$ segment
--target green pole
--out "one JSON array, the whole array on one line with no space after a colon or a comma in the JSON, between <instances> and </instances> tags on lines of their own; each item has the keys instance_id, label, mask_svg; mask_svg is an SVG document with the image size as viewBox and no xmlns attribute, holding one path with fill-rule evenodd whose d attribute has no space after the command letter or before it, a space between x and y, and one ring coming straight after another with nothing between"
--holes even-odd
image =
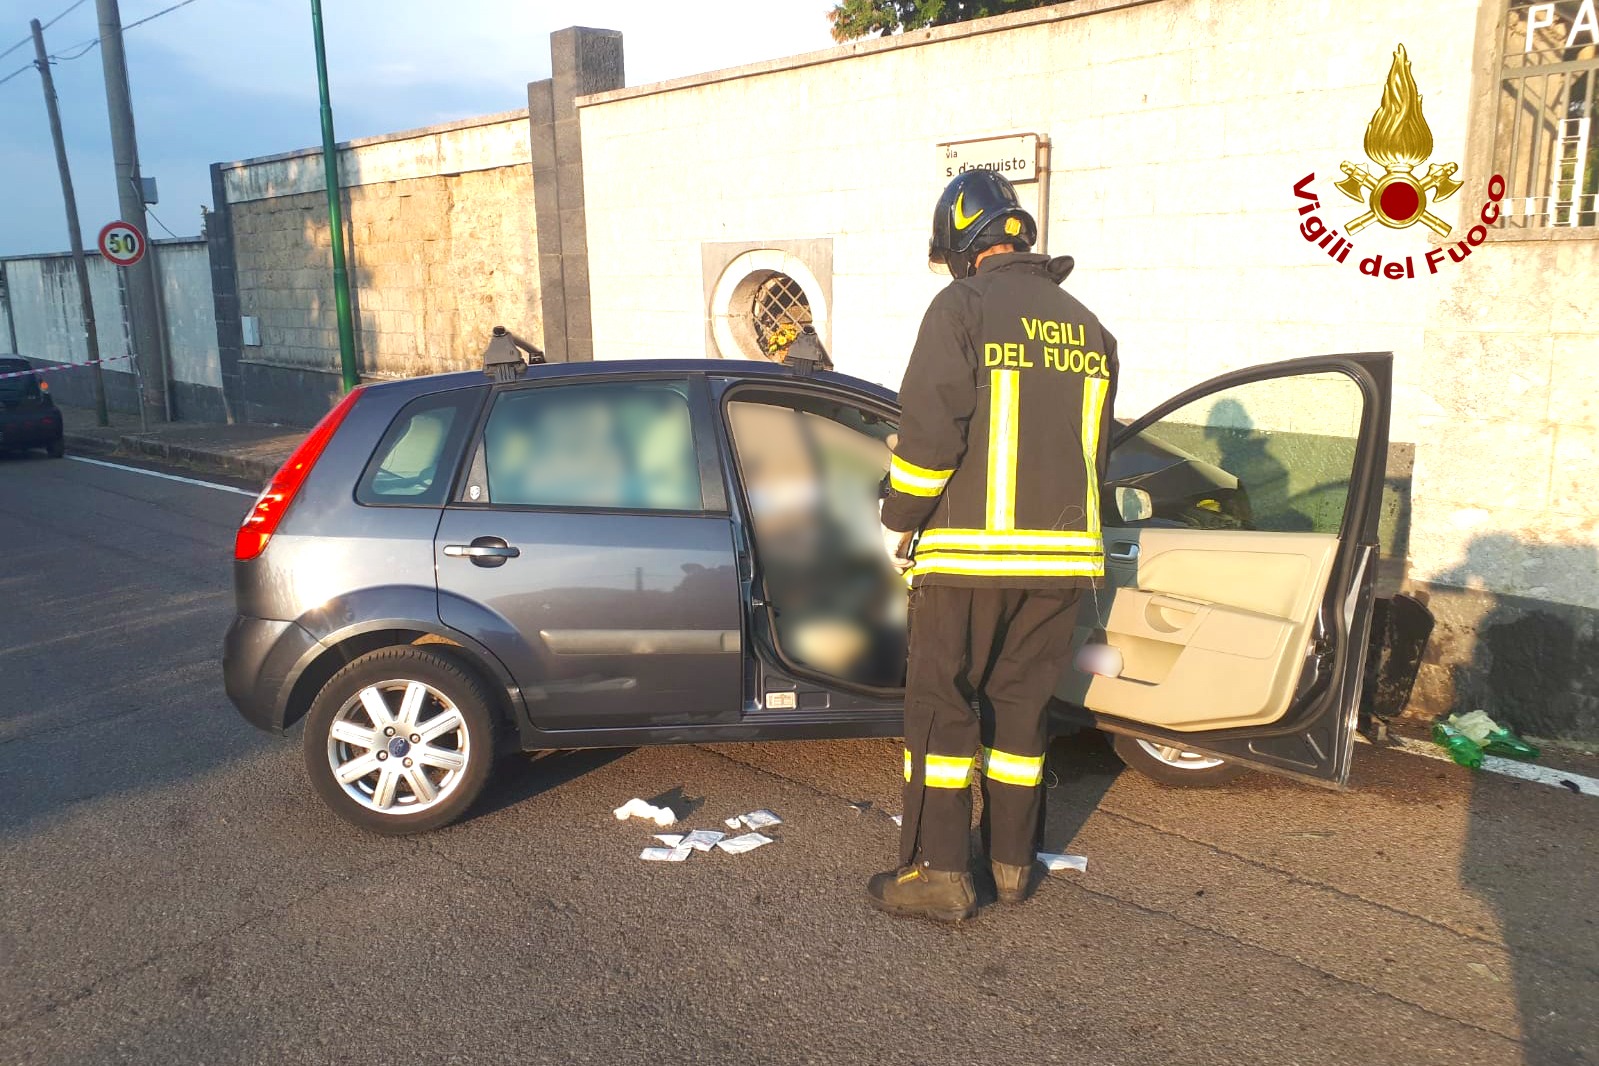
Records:
<instances>
[{"instance_id":1,"label":"green pole","mask_svg":"<svg viewBox=\"0 0 1599 1066\"><path fill-rule=\"evenodd\" d=\"M334 293L338 327L343 390L347 392L359 385L359 376L356 368L350 290L346 261L333 120L328 82L320 0L311 0L311 4L319 93L324 165L332 248Z\"/></svg>"}]
</instances>

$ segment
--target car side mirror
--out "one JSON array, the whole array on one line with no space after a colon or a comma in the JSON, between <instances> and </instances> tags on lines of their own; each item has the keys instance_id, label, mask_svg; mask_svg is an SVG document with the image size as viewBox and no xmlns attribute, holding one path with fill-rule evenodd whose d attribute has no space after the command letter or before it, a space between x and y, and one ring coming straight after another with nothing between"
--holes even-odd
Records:
<instances>
[{"instance_id":1,"label":"car side mirror","mask_svg":"<svg viewBox=\"0 0 1599 1066\"><path fill-rule=\"evenodd\" d=\"M1151 494L1144 489L1126 486L1118 486L1115 490L1115 501L1121 520L1125 523L1134 523L1148 520L1155 514Z\"/></svg>"}]
</instances>

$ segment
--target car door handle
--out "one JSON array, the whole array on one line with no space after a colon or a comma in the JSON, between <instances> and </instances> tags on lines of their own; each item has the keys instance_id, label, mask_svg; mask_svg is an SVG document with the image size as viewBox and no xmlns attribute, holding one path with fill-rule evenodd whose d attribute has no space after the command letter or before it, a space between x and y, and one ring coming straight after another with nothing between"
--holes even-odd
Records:
<instances>
[{"instance_id":1,"label":"car door handle","mask_svg":"<svg viewBox=\"0 0 1599 1066\"><path fill-rule=\"evenodd\" d=\"M1152 595L1149 602L1154 607L1160 610L1190 615L1196 614L1208 606L1205 602L1192 600L1167 594L1159 593Z\"/></svg>"},{"instance_id":2,"label":"car door handle","mask_svg":"<svg viewBox=\"0 0 1599 1066\"><path fill-rule=\"evenodd\" d=\"M477 545L446 545L444 550L446 555L453 556L478 558L482 557L515 558L519 557L521 551L513 546Z\"/></svg>"},{"instance_id":3,"label":"car door handle","mask_svg":"<svg viewBox=\"0 0 1599 1066\"><path fill-rule=\"evenodd\" d=\"M477 537L469 544L446 544L443 549L445 556L469 558L475 565L492 567L503 565L506 560L520 557L520 549L507 544L503 539L495 537Z\"/></svg>"},{"instance_id":4,"label":"car door handle","mask_svg":"<svg viewBox=\"0 0 1599 1066\"><path fill-rule=\"evenodd\" d=\"M1110 561L1120 563L1129 563L1136 562L1139 556L1139 545L1135 542L1120 542L1112 545L1111 550L1108 555Z\"/></svg>"}]
</instances>

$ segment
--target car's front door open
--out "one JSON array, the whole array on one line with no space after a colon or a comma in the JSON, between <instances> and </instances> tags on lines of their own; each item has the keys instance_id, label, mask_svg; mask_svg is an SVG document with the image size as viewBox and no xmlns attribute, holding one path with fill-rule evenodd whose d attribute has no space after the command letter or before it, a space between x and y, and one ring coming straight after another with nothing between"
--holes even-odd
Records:
<instances>
[{"instance_id":1,"label":"car's front door open","mask_svg":"<svg viewBox=\"0 0 1599 1066\"><path fill-rule=\"evenodd\" d=\"M1265 769L1338 785L1347 778L1373 592L1378 517L1387 444L1391 355L1386 353L1320 357L1253 368L1217 378L1155 408L1116 435L1106 493L1106 587L1091 596L1080 617L1079 642L1108 644L1121 654L1117 676L1090 675L1069 667L1057 694L1091 710L1102 727ZM1143 512L1111 521L1119 503Z\"/></svg>"}]
</instances>

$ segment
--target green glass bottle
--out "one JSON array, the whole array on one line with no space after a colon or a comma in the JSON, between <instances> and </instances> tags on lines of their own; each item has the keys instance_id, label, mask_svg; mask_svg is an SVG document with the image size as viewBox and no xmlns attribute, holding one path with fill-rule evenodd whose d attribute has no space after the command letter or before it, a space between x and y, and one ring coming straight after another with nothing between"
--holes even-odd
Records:
<instances>
[{"instance_id":1,"label":"green glass bottle","mask_svg":"<svg viewBox=\"0 0 1599 1066\"><path fill-rule=\"evenodd\" d=\"M1541 749L1528 743L1505 727L1497 727L1489 733L1483 746L1487 753L1506 757L1531 760L1539 757Z\"/></svg>"},{"instance_id":2,"label":"green glass bottle","mask_svg":"<svg viewBox=\"0 0 1599 1066\"><path fill-rule=\"evenodd\" d=\"M1483 760L1483 750L1470 738L1445 722L1441 721L1433 723L1432 736L1435 743L1447 750L1455 763L1473 769L1481 768Z\"/></svg>"}]
</instances>

